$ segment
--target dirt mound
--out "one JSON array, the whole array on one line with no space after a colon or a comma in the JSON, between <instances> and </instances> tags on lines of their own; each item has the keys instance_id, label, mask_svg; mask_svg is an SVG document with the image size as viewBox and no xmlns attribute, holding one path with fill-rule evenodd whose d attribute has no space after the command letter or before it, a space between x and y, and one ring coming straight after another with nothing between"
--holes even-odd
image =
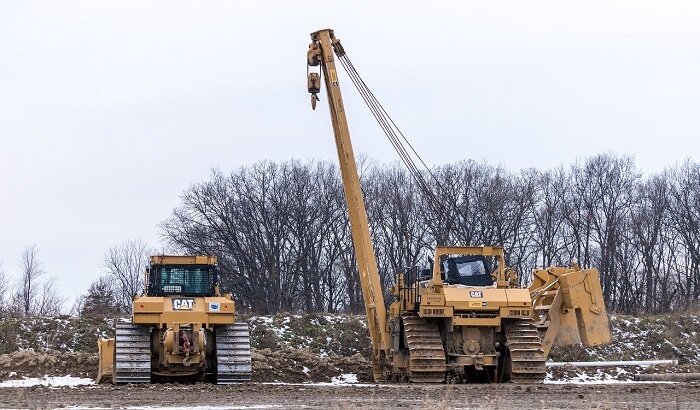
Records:
<instances>
[{"instance_id":1,"label":"dirt mound","mask_svg":"<svg viewBox=\"0 0 700 410\"><path fill-rule=\"evenodd\" d=\"M93 353L97 351L97 345L96 340L100 337L111 337L113 333L113 320L108 318L72 318L65 316L59 317L7 318L0 319L0 354L4 354L24 350L47 352L53 351L68 352L80 352Z\"/></svg>"},{"instance_id":2,"label":"dirt mound","mask_svg":"<svg viewBox=\"0 0 700 410\"><path fill-rule=\"evenodd\" d=\"M291 383L314 382L329 382L335 377L349 373L356 374L359 382L372 382L371 363L359 354L348 357L334 356L321 357L305 349L295 349L285 348L274 351L269 349L253 350L252 354L253 366L253 380L257 382L284 382Z\"/></svg>"},{"instance_id":3,"label":"dirt mound","mask_svg":"<svg viewBox=\"0 0 700 410\"><path fill-rule=\"evenodd\" d=\"M700 316L683 312L651 316L637 317L618 315L610 315L612 342L607 345L585 348L581 346L553 347L548 357L555 361L603 361L636 360L675 359L682 365L696 365L700 363Z\"/></svg>"},{"instance_id":4,"label":"dirt mound","mask_svg":"<svg viewBox=\"0 0 700 410\"><path fill-rule=\"evenodd\" d=\"M283 348L304 349L324 357L332 355L349 357L358 353L369 359L371 355L371 344L365 318L357 315L307 314L289 314L282 313L272 316L252 316L239 319L248 322L251 330L251 340L253 348L277 350Z\"/></svg>"},{"instance_id":5,"label":"dirt mound","mask_svg":"<svg viewBox=\"0 0 700 410\"><path fill-rule=\"evenodd\" d=\"M95 377L97 371L98 359L96 354L86 353L64 353L52 352L48 353L28 351L19 351L13 353L0 355L0 381L9 378L53 376L60 376L69 375L77 377Z\"/></svg>"},{"instance_id":6,"label":"dirt mound","mask_svg":"<svg viewBox=\"0 0 700 410\"><path fill-rule=\"evenodd\" d=\"M263 349L252 349L253 382L280 382L284 383L329 382L344 374L356 374L358 383L372 383L371 362L359 354L348 357L333 355L324 357L305 349L284 348L279 350ZM25 377L59 376L72 375L70 376L95 378L98 364L97 354L88 353L61 353L57 352L45 353L25 351L0 355L0 381ZM700 365L654 366L633 366L605 368L577 368L569 365L548 368L549 378L555 380L632 380L635 374L644 373L679 373L700 372Z\"/></svg>"},{"instance_id":7,"label":"dirt mound","mask_svg":"<svg viewBox=\"0 0 700 410\"><path fill-rule=\"evenodd\" d=\"M687 364L685 365L664 365L652 366L640 367L637 373L646 374L687 373L700 373L700 365L696 364Z\"/></svg>"},{"instance_id":8,"label":"dirt mound","mask_svg":"<svg viewBox=\"0 0 700 410\"><path fill-rule=\"evenodd\" d=\"M356 374L358 382L372 382L371 345L364 317L355 315L305 314L281 314L272 316L251 316L244 319L250 324L253 353L254 382L328 382L343 374ZM651 367L591 369L549 368L550 378L557 380L567 379L628 380L636 373L700 371L700 317L695 311L637 318L612 315L610 319L613 341L610 345L587 348L580 346L554 347L548 357L555 361L585 361L677 359L680 365L672 368ZM98 361L95 351L97 337L109 336L113 323L107 319L31 318L10 320L0 323L0 354L0 371L0 381L9 378L71 375L85 377L95 377Z\"/></svg>"},{"instance_id":9,"label":"dirt mound","mask_svg":"<svg viewBox=\"0 0 700 410\"><path fill-rule=\"evenodd\" d=\"M356 374L359 382L372 382L371 364L359 354L349 357L334 356L321 357L307 350L286 348L275 351L269 349L253 350L252 354L253 366L253 380L257 382L284 382L289 383L312 382L329 382L335 377L349 373ZM0 355L0 381L8 379L16 379L24 377L62 376L66 375L95 378L98 366L98 358L96 354L86 353L60 353L56 352L44 353L28 351L21 351L8 354Z\"/></svg>"}]
</instances>

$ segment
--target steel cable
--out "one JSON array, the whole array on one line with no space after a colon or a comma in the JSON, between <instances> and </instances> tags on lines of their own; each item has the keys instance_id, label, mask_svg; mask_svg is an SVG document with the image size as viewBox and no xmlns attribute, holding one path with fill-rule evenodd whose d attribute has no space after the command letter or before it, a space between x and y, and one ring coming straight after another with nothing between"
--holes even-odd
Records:
<instances>
[{"instance_id":1,"label":"steel cable","mask_svg":"<svg viewBox=\"0 0 700 410\"><path fill-rule=\"evenodd\" d=\"M443 204L432 189L413 157L414 155L435 183L441 194L443 192L443 188L439 180L430 169L378 100L361 77L349 59L347 53L338 58L346 72L380 126L411 175L430 202L440 214L444 215L446 211ZM401 140L403 139L408 146L408 150ZM456 205L452 204L456 210ZM412 156L409 150L414 154Z\"/></svg>"}]
</instances>

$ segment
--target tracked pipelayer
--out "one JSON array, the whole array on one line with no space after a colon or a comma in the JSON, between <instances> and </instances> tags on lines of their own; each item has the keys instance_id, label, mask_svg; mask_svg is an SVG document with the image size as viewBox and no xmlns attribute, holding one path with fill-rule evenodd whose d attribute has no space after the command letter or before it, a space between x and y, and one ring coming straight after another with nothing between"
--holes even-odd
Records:
<instances>
[{"instance_id":1,"label":"tracked pipelayer","mask_svg":"<svg viewBox=\"0 0 700 410\"><path fill-rule=\"evenodd\" d=\"M348 209L353 242L373 349L373 373L376 381L444 382L450 373L466 381L537 383L545 378L545 361L551 345L581 342L586 346L610 342L610 336L598 271L581 267L537 269L530 289L518 287L516 271L506 267L503 248L487 246L458 247L436 246L432 265L426 269L412 267L398 273L391 291L394 300L387 310L368 225L367 216L353 151L335 63L337 57L404 162L409 150L400 141L403 136L356 71L340 42L329 28L312 33L307 58L309 67L320 67L320 73L310 72L308 76L308 90L311 94L312 108L316 106L323 76ZM419 187L430 197L430 186L412 164L407 164Z\"/></svg>"},{"instance_id":2,"label":"tracked pipelayer","mask_svg":"<svg viewBox=\"0 0 700 410\"><path fill-rule=\"evenodd\" d=\"M204 380L221 384L251 381L251 363L250 340L248 325L244 323L235 323L234 302L231 295L222 295L219 289L217 259L213 256L159 256L151 256L151 263L146 273L146 293L134 299L132 320L128 323L117 323L115 327L115 337L98 341L99 358L98 383L109 381L116 383L147 383L157 380Z\"/></svg>"}]
</instances>

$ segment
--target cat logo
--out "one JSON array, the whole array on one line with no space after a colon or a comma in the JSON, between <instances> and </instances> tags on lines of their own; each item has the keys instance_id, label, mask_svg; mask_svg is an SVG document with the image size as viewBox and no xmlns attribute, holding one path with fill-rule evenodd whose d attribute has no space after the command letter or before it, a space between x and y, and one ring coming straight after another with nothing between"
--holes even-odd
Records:
<instances>
[{"instance_id":1,"label":"cat logo","mask_svg":"<svg viewBox=\"0 0 700 410\"><path fill-rule=\"evenodd\" d=\"M482 298L483 296L483 295L482 291L470 291L470 297L475 298Z\"/></svg>"},{"instance_id":2,"label":"cat logo","mask_svg":"<svg viewBox=\"0 0 700 410\"><path fill-rule=\"evenodd\" d=\"M174 299L172 300L173 306L173 310L191 310L193 309L194 301L193 299Z\"/></svg>"}]
</instances>

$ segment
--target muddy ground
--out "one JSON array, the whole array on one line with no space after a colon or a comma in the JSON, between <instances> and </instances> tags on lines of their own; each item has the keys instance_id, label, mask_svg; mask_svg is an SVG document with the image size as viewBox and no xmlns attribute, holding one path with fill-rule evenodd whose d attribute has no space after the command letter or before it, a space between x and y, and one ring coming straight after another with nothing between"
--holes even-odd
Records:
<instances>
[{"instance_id":1,"label":"muddy ground","mask_svg":"<svg viewBox=\"0 0 700 410\"><path fill-rule=\"evenodd\" d=\"M73 407L126 408L130 407L231 408L322 408L326 409L365 408L420 408L424 409L461 408L499 409L503 408L526 409L567 409L578 408L605 409L697 409L700 405L700 384L618 384L596 385L542 385L532 386L502 385L383 385L361 386L277 385L253 383L243 385L221 386L199 384L195 385L99 386L72 388L53 388L41 387L0 389L3 401L0 406L6 408L52 408Z\"/></svg>"},{"instance_id":2,"label":"muddy ground","mask_svg":"<svg viewBox=\"0 0 700 410\"><path fill-rule=\"evenodd\" d=\"M647 368L627 368L627 372L614 377L611 384L551 384L520 386L511 384L497 385L472 385L454 384L432 385L378 385L371 383L370 363L359 354L348 357L334 356L321 357L305 349L285 349L278 350L262 349L253 351L253 383L230 386L220 386L204 384L159 384L140 386L114 386L110 384L96 386L0 388L0 408L58 408L67 407L110 408L152 407L289 408L472 408L495 409L505 408L546 409L592 408L601 409L700 409L700 383L654 384L628 383L634 373L695 372L700 370L697 365ZM87 353L42 353L22 351L0 356L0 381L25 377L60 376L94 377L97 366L97 355ZM583 369L562 367L549 369L555 381L575 380ZM344 373L354 373L361 385L321 385Z\"/></svg>"}]
</instances>

